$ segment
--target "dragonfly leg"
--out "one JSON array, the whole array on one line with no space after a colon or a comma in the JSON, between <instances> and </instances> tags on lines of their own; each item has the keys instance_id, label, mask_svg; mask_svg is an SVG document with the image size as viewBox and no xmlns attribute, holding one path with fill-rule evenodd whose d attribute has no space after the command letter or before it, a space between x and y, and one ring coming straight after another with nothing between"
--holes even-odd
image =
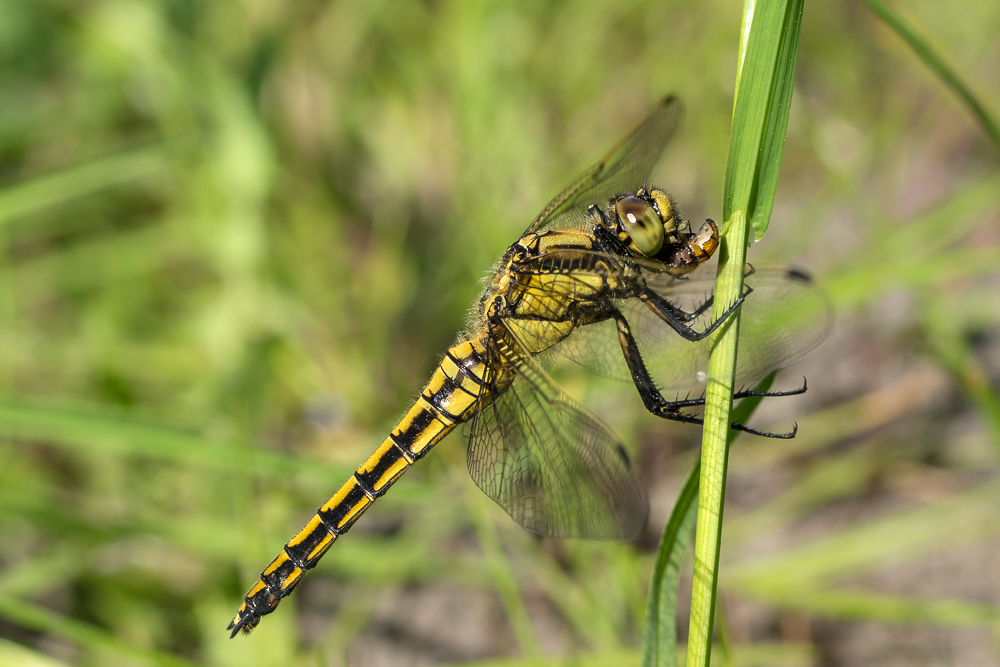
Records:
<instances>
[{"instance_id":1,"label":"dragonfly leg","mask_svg":"<svg viewBox=\"0 0 1000 667\"><path fill-rule=\"evenodd\" d=\"M616 324L620 345L634 383L647 410L654 415L671 420L700 424L701 418L680 412L680 408L701 406L705 403L703 398L668 401L657 388L645 365L627 319L619 310L613 309L610 313Z\"/></svg>"},{"instance_id":2,"label":"dragonfly leg","mask_svg":"<svg viewBox=\"0 0 1000 667\"><path fill-rule=\"evenodd\" d=\"M698 318L714 305L714 295L710 296L694 310L690 312L682 311L679 311L689 318L688 321L692 321Z\"/></svg>"},{"instance_id":3,"label":"dragonfly leg","mask_svg":"<svg viewBox=\"0 0 1000 667\"><path fill-rule=\"evenodd\" d=\"M695 424L703 424L703 417L682 412L682 408L704 406L705 397L668 401L657 388L646 367L627 320L621 312L613 309L610 314L616 324L620 344L635 385L647 410L655 416L673 421ZM793 425L792 431L787 433L775 433L758 430L740 423L733 423L729 426L733 429L764 437L787 439L795 437L798 425ZM801 388L784 392L767 392L741 391L734 394L734 399L755 396L781 396L796 395L806 392L805 382Z\"/></svg>"},{"instance_id":4,"label":"dragonfly leg","mask_svg":"<svg viewBox=\"0 0 1000 667\"><path fill-rule=\"evenodd\" d=\"M681 309L677 309L678 313L685 322L695 320L713 306L714 302L714 295L710 295L696 308L690 312L685 311ZM744 277L745 279L753 275L756 271L755 267L747 262L744 269ZM686 277L682 276L679 280L686 280ZM744 295L744 297L750 293L748 290Z\"/></svg>"},{"instance_id":5,"label":"dragonfly leg","mask_svg":"<svg viewBox=\"0 0 1000 667\"><path fill-rule=\"evenodd\" d=\"M779 439L793 439L797 433L797 423L793 422L793 426L791 432L780 433L776 433L758 430L739 423L733 423L729 426L734 430L741 431L763 437Z\"/></svg>"},{"instance_id":6,"label":"dragonfly leg","mask_svg":"<svg viewBox=\"0 0 1000 667\"><path fill-rule=\"evenodd\" d=\"M780 391L757 392L752 390L741 390L734 393L734 399L739 399L749 397L782 397L800 395L806 393L807 389L807 382L805 377L803 377L803 385L797 389Z\"/></svg>"},{"instance_id":7,"label":"dragonfly leg","mask_svg":"<svg viewBox=\"0 0 1000 667\"><path fill-rule=\"evenodd\" d=\"M743 302L753 289L748 286L744 286L744 292L733 304L704 330L699 332L686 324L705 311L711 304L711 299L700 307L693 313L689 313L675 306L655 292L647 288L641 289L637 296L648 308L682 337L692 342L704 339L717 329Z\"/></svg>"}]
</instances>

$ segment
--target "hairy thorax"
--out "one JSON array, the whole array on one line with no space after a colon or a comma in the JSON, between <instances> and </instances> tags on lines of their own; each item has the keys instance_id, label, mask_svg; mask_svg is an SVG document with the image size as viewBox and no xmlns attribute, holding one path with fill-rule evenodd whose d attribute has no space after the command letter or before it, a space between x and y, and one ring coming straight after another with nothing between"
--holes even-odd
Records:
<instances>
[{"instance_id":1,"label":"hairy thorax","mask_svg":"<svg viewBox=\"0 0 1000 667\"><path fill-rule=\"evenodd\" d=\"M630 290L629 282L641 280L639 272L609 267L606 254L596 252L597 242L591 234L583 231L557 231L526 234L508 249L498 266L497 271L479 302L477 315L479 326L486 330L491 317L502 316L511 332L518 337L526 352L536 354L563 340L578 326L603 319L597 306L610 296L625 296Z\"/></svg>"}]
</instances>

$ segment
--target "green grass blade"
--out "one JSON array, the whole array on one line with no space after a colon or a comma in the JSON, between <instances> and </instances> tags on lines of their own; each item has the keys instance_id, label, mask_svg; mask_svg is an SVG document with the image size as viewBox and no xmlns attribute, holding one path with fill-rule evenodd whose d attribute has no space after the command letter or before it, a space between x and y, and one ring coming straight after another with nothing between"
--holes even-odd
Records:
<instances>
[{"instance_id":1,"label":"green grass blade","mask_svg":"<svg viewBox=\"0 0 1000 667\"><path fill-rule=\"evenodd\" d=\"M740 38L738 50L738 60L735 86L734 90L739 90L742 74L743 66L746 54L753 18L754 9L756 0L744 0L744 8L741 21L740 34ZM733 107L733 112L735 116L736 98L734 94Z\"/></svg>"},{"instance_id":2,"label":"green grass blade","mask_svg":"<svg viewBox=\"0 0 1000 667\"><path fill-rule=\"evenodd\" d=\"M643 667L674 667L677 663L676 636L676 601L681 563L691 536L697 510L697 500L700 463L695 463L686 479L661 537L650 587L645 622L642 663Z\"/></svg>"},{"instance_id":3,"label":"green grass blade","mask_svg":"<svg viewBox=\"0 0 1000 667\"><path fill-rule=\"evenodd\" d=\"M864 0L865 4L884 22L906 42L921 59L960 99L976 118L995 145L1000 149L1000 126L986 108L952 68L948 66L922 35L896 11L880 0Z\"/></svg>"},{"instance_id":4,"label":"green grass blade","mask_svg":"<svg viewBox=\"0 0 1000 667\"><path fill-rule=\"evenodd\" d=\"M138 661L143 664L159 665L163 667L193 667L196 663L161 652L136 647L125 643L94 626L62 616L44 608L10 596L0 596L0 616L26 628L60 637L99 654L112 655L131 661Z\"/></svg>"},{"instance_id":5,"label":"green grass blade","mask_svg":"<svg viewBox=\"0 0 1000 667\"><path fill-rule=\"evenodd\" d=\"M186 465L196 468L230 473L234 465L232 443L205 438L192 432L135 418L122 412L93 406L69 407L50 405L40 402L11 399L0 401L0 429L5 437L45 441L61 447L97 452L103 455L138 456ZM349 474L351 469L255 447L251 461L246 463L255 473L269 476L295 474L317 479L338 478Z\"/></svg>"},{"instance_id":6,"label":"green grass blade","mask_svg":"<svg viewBox=\"0 0 1000 667\"><path fill-rule=\"evenodd\" d=\"M799 34L804 0L771 0L756 3L737 91L723 204L724 220L713 316L717 318L742 294L744 265L751 224L758 240L766 230L773 202L791 99ZM687 665L707 667L710 661L728 450L739 321L738 312L714 334L708 368L709 380L706 396L695 551L695 567L687 658Z\"/></svg>"},{"instance_id":7,"label":"green grass blade","mask_svg":"<svg viewBox=\"0 0 1000 667\"><path fill-rule=\"evenodd\" d=\"M648 596L643 645L643 667L674 667L677 663L676 624L676 603L681 563L692 533L696 514L700 471L700 462L696 462L688 474L661 537ZM733 419L745 424L761 402L761 397L751 397L740 402L733 412ZM771 373L755 387L755 391L766 392L771 387L775 374ZM731 445L740 432L729 430L728 440Z\"/></svg>"},{"instance_id":8,"label":"green grass blade","mask_svg":"<svg viewBox=\"0 0 1000 667\"><path fill-rule=\"evenodd\" d=\"M67 663L58 661L41 653L36 652L28 648L4 639L0 639L0 665L13 665L19 667L67 667Z\"/></svg>"},{"instance_id":9,"label":"green grass blade","mask_svg":"<svg viewBox=\"0 0 1000 667\"><path fill-rule=\"evenodd\" d=\"M744 644L733 647L733 661L741 667L800 667L819 663L816 652L809 643L786 641L756 642L752 645ZM618 650L614 651L586 654L576 654L566 657L547 657L536 663L540 667L618 667L635 664L638 658L637 652L630 650ZM501 659L477 660L472 662L450 663L446 667L523 667L525 663L519 658L499 658Z\"/></svg>"},{"instance_id":10,"label":"green grass blade","mask_svg":"<svg viewBox=\"0 0 1000 667\"><path fill-rule=\"evenodd\" d=\"M963 545L982 543L1000 534L1000 524L996 520L996 509L1000 501L1000 481L993 480L929 505L897 513L785 550L780 553L734 564L727 572L727 581L745 590L786 590L790 588L814 588L831 582L908 562Z\"/></svg>"},{"instance_id":11,"label":"green grass blade","mask_svg":"<svg viewBox=\"0 0 1000 667\"><path fill-rule=\"evenodd\" d=\"M758 2L744 65L740 70L723 202L723 220L729 222L740 210L745 211L758 241L762 238L768 226L783 148L789 113L803 0L780 2Z\"/></svg>"},{"instance_id":12,"label":"green grass blade","mask_svg":"<svg viewBox=\"0 0 1000 667\"><path fill-rule=\"evenodd\" d=\"M517 582L501 546L498 534L489 512L488 501L476 488L469 487L467 491L467 503L477 536L487 562L487 566L495 589L500 598L512 627L518 644L526 661L530 664L536 661L540 655L540 647Z\"/></svg>"},{"instance_id":13,"label":"green grass blade","mask_svg":"<svg viewBox=\"0 0 1000 667\"><path fill-rule=\"evenodd\" d=\"M933 299L925 306L923 316L927 350L934 359L953 376L956 383L979 413L981 418L991 433L994 446L1000 456L1000 393L993 389L987 368L964 333L951 317L948 300L939 297Z\"/></svg>"},{"instance_id":14,"label":"green grass blade","mask_svg":"<svg viewBox=\"0 0 1000 667\"><path fill-rule=\"evenodd\" d=\"M0 189L0 226L12 220L67 201L96 192L105 188L148 176L169 168L173 158L191 149L191 142L177 142L142 148L68 168L58 172L38 177Z\"/></svg>"},{"instance_id":15,"label":"green grass blade","mask_svg":"<svg viewBox=\"0 0 1000 667\"><path fill-rule=\"evenodd\" d=\"M826 590L798 584L792 587L770 589L763 591L750 591L756 599L778 607L803 613L847 620L902 624L920 624L950 627L995 627L1000 621L1000 609L990 604L958 599L930 599L906 596L892 596L855 590Z\"/></svg>"}]
</instances>

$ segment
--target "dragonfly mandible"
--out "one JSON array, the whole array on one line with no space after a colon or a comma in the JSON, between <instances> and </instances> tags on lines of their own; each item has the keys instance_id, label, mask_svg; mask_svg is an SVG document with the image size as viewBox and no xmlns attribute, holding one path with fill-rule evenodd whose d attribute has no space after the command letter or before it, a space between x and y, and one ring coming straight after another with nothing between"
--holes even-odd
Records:
<instances>
[{"instance_id":1,"label":"dragonfly mandible","mask_svg":"<svg viewBox=\"0 0 1000 667\"><path fill-rule=\"evenodd\" d=\"M624 539L636 535L646 523L647 503L620 439L595 415L561 391L541 365L539 355L558 354L601 374L633 382L648 412L665 419L698 424L702 418L685 410L704 405L704 398L666 398L665 391L704 387L709 335L743 303L737 382L752 382L794 360L819 343L830 328L831 311L823 294L804 273L790 268L746 269L748 289L715 320L711 320L713 276L694 271L711 257L719 244L719 231L711 219L693 231L667 192L644 183L678 125L682 107L673 96L663 100L602 159L557 195L504 254L475 309L473 323L460 342L447 351L419 398L375 451L262 572L229 625L232 635L252 629L284 599L326 552L399 477L461 423L470 423L467 467L476 484L526 530L559 538ZM766 436L789 437L795 433L771 434L734 423L735 428ZM802 393L803 388L769 395Z\"/></svg>"}]
</instances>

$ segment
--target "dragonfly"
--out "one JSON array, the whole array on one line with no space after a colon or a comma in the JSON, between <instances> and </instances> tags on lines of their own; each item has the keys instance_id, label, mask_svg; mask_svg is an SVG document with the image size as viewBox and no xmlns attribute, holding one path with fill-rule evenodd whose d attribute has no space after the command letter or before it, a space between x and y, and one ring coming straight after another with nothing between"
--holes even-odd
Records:
<instances>
[{"instance_id":1,"label":"dragonfly","mask_svg":"<svg viewBox=\"0 0 1000 667\"><path fill-rule=\"evenodd\" d=\"M683 107L674 96L661 101L611 151L553 198L502 256L474 309L471 326L440 362L420 396L376 450L283 548L247 593L228 630L249 632L287 596L328 550L398 478L460 424L468 424L467 467L475 483L527 531L558 538L629 539L645 526L648 504L621 439L591 411L564 393L548 375L545 363L550 356L564 357L599 374L633 383L649 413L668 420L699 424L704 399L679 392L704 387L710 335L742 305L736 381L748 384L797 359L819 343L830 328L831 312L824 294L802 270L746 267L746 291L717 318L711 319L713 274L701 268L719 246L719 230L710 219L694 231L665 190L646 186L646 180L678 126ZM792 437L795 432L775 434L734 423L735 429L770 437ZM805 392L805 384L797 390L765 394L779 396ZM735 398L759 395L752 391L738 391Z\"/></svg>"}]
</instances>

